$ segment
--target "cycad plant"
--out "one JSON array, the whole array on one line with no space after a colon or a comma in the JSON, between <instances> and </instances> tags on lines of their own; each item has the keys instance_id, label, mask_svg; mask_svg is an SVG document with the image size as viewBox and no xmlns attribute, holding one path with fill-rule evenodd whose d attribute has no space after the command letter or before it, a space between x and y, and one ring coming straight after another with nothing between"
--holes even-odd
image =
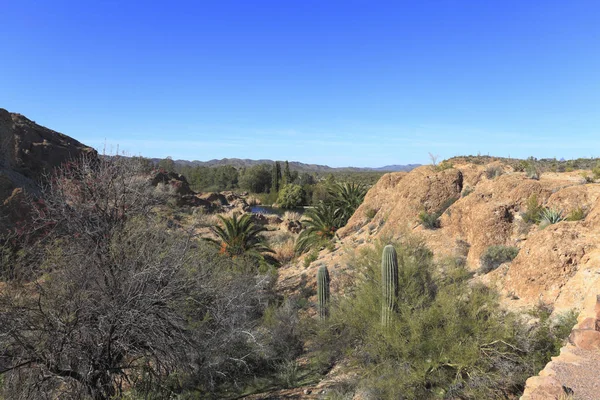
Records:
<instances>
[{"instance_id":1,"label":"cycad plant","mask_svg":"<svg viewBox=\"0 0 600 400\"><path fill-rule=\"evenodd\" d=\"M221 253L233 257L245 255L254 256L263 260L270 264L277 265L276 259L270 255L275 252L268 246L265 238L260 234L266 230L266 227L258 225L253 222L250 214L243 214L239 219L235 213L232 217L226 218L222 216L218 216L222 223L222 226L215 226L211 227L211 231L220 239L216 240L208 238L207 240L219 245Z\"/></svg>"},{"instance_id":2,"label":"cycad plant","mask_svg":"<svg viewBox=\"0 0 600 400\"><path fill-rule=\"evenodd\" d=\"M341 222L341 226L345 225L350 218L363 201L368 189L364 185L355 183L345 183L338 183L329 189L329 193L332 198L332 202L339 210Z\"/></svg>"},{"instance_id":3,"label":"cycad plant","mask_svg":"<svg viewBox=\"0 0 600 400\"><path fill-rule=\"evenodd\" d=\"M309 210L305 215L307 218L304 222L305 228L300 234L296 242L296 253L301 254L312 248L326 244L330 240L334 237L337 230L341 225L341 212L335 204L319 202L314 208Z\"/></svg>"}]
</instances>

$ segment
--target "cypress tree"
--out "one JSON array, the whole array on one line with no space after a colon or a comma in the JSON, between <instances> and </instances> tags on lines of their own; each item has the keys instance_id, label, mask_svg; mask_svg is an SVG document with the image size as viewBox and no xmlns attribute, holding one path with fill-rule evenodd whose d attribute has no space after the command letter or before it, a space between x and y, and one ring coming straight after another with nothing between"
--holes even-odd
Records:
<instances>
[{"instance_id":1,"label":"cypress tree","mask_svg":"<svg viewBox=\"0 0 600 400\"><path fill-rule=\"evenodd\" d=\"M286 159L283 175L283 184L289 184L293 182L292 175L290 171L289 164L287 160Z\"/></svg>"},{"instance_id":2,"label":"cypress tree","mask_svg":"<svg viewBox=\"0 0 600 400\"><path fill-rule=\"evenodd\" d=\"M280 164L277 160L273 166L272 177L272 182L271 191L274 192L278 192L280 189L281 178L282 178L281 172L281 168Z\"/></svg>"}]
</instances>

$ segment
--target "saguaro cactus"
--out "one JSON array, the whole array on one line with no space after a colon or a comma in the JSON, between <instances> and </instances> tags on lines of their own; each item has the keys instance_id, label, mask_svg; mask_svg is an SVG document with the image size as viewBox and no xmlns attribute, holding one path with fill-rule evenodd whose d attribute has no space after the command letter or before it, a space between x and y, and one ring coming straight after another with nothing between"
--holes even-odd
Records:
<instances>
[{"instance_id":1,"label":"saguaro cactus","mask_svg":"<svg viewBox=\"0 0 600 400\"><path fill-rule=\"evenodd\" d=\"M396 307L398 292L398 267L397 254L394 247L392 245L388 245L383 249L381 266L382 276L382 308L381 319L382 325L387 326L390 324L393 312L395 311Z\"/></svg>"},{"instance_id":2,"label":"saguaro cactus","mask_svg":"<svg viewBox=\"0 0 600 400\"><path fill-rule=\"evenodd\" d=\"M328 315L329 309L330 289L329 287L330 283L330 279L327 267L325 266L321 266L317 273L318 306L319 316L321 319L325 319Z\"/></svg>"}]
</instances>

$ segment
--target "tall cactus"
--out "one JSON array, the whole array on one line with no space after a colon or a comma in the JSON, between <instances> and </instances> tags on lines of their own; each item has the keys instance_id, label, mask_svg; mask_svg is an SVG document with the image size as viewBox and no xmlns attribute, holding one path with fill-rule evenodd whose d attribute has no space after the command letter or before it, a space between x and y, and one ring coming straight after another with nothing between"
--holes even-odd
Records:
<instances>
[{"instance_id":1,"label":"tall cactus","mask_svg":"<svg viewBox=\"0 0 600 400\"><path fill-rule=\"evenodd\" d=\"M321 319L325 319L328 315L329 309L330 289L329 287L330 283L330 279L327 267L325 266L321 266L317 273L318 306L319 316Z\"/></svg>"},{"instance_id":2,"label":"tall cactus","mask_svg":"<svg viewBox=\"0 0 600 400\"><path fill-rule=\"evenodd\" d=\"M389 326L392 318L392 315L396 308L398 292L398 265L397 254L394 247L392 245L388 245L383 248L381 269L382 275L382 305L381 322L383 326Z\"/></svg>"}]
</instances>

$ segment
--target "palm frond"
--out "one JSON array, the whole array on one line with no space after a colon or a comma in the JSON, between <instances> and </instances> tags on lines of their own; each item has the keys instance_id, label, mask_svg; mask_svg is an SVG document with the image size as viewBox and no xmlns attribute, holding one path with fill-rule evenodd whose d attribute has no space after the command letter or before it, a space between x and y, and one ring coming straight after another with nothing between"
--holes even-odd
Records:
<instances>
[{"instance_id":1,"label":"palm frond","mask_svg":"<svg viewBox=\"0 0 600 400\"><path fill-rule=\"evenodd\" d=\"M265 238L261 233L267 230L265 227L254 223L250 214L244 214L240 217L234 214L232 217L228 218L222 216L218 216L221 222L221 226L215 226L211 227L211 231L218 237L218 240L212 239L206 239L219 245L222 253L232 256L250 255L254 255L267 261L268 255L275 252L268 246ZM269 262L271 264L275 265L277 264Z\"/></svg>"}]
</instances>

